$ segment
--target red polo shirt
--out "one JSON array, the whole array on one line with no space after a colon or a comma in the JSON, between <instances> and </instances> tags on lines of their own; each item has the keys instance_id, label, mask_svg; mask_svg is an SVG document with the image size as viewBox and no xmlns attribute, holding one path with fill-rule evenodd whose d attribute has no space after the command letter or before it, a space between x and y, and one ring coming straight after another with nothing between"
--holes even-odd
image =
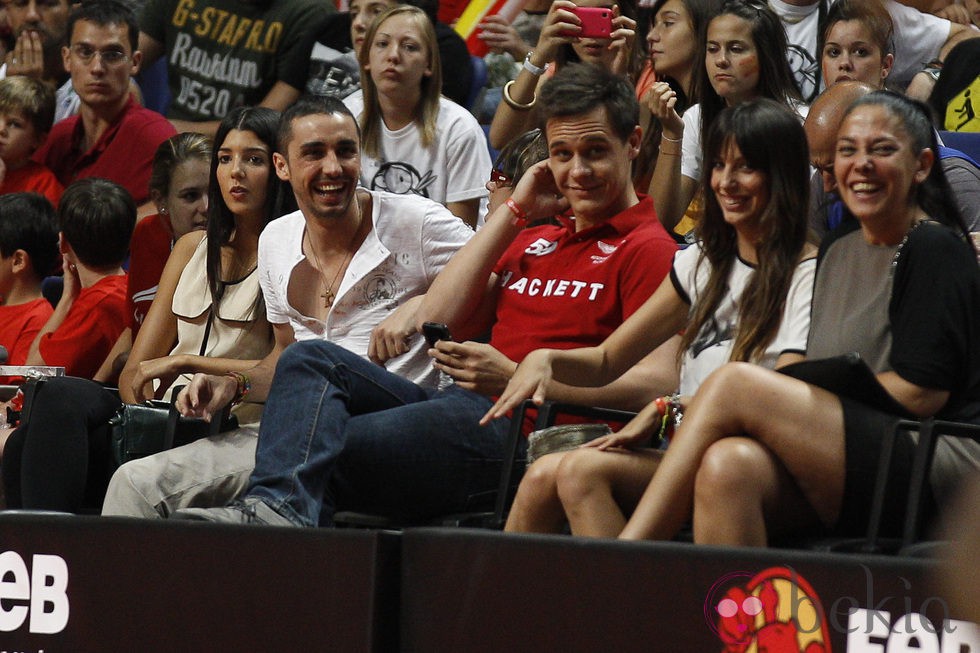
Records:
<instances>
[{"instance_id":1,"label":"red polo shirt","mask_svg":"<svg viewBox=\"0 0 980 653\"><path fill-rule=\"evenodd\" d=\"M541 348L567 349L598 345L649 298L669 272L677 246L656 218L652 200L644 196L639 203L601 224L576 233L572 222L559 226L548 225L524 230L515 239L495 267L500 290L490 344L514 361L521 361L531 351Z\"/></svg>"},{"instance_id":2,"label":"red polo shirt","mask_svg":"<svg viewBox=\"0 0 980 653\"><path fill-rule=\"evenodd\" d=\"M105 131L92 148L85 152L81 150L85 128L80 115L71 116L55 124L45 143L35 154L33 159L47 166L65 187L79 178L102 177L118 183L129 191L137 205L144 203L149 197L148 185L153 157L160 143L176 133L174 127L162 115L136 104L131 95L118 117Z\"/></svg>"}]
</instances>

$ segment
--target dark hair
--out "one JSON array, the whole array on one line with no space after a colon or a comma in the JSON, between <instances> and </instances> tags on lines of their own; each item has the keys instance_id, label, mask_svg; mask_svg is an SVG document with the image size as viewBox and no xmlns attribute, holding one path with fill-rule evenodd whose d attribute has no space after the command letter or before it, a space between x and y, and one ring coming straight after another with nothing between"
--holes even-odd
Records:
<instances>
[{"instance_id":1,"label":"dark hair","mask_svg":"<svg viewBox=\"0 0 980 653\"><path fill-rule=\"evenodd\" d=\"M350 117L355 127L359 142L361 138L361 131L356 119L348 107L339 99L334 96L324 96L304 95L284 111L279 120L277 135L277 151L285 157L288 144L292 137L292 125L296 119L311 115L334 114Z\"/></svg>"},{"instance_id":2,"label":"dark hair","mask_svg":"<svg viewBox=\"0 0 980 653\"><path fill-rule=\"evenodd\" d=\"M220 186L217 181L218 152L231 130L251 131L268 147L270 156L270 174L265 206L266 224L286 212L286 204L293 195L286 190L285 185L276 175L271 163L271 156L276 147L276 141L279 122L279 112L261 107L240 107L231 111L221 122L216 132L210 169L207 238L207 258L206 265L209 287L214 305L218 306L223 295L225 285L221 277L221 247L228 243L236 226L235 217L224 202Z\"/></svg>"},{"instance_id":3,"label":"dark hair","mask_svg":"<svg viewBox=\"0 0 980 653\"><path fill-rule=\"evenodd\" d=\"M70 46L74 27L78 21L87 21L100 26L117 25L125 25L127 30L130 43L131 52L136 52L138 45L139 27L133 11L126 5L116 0L87 0L72 10L69 16L67 26L67 38Z\"/></svg>"},{"instance_id":4,"label":"dark hair","mask_svg":"<svg viewBox=\"0 0 980 653\"><path fill-rule=\"evenodd\" d=\"M58 217L60 231L82 263L93 268L104 268L121 265L127 254L137 215L135 202L127 190L120 185L107 179L92 177L75 181L66 188L59 202Z\"/></svg>"},{"instance_id":5,"label":"dark hair","mask_svg":"<svg viewBox=\"0 0 980 653\"><path fill-rule=\"evenodd\" d=\"M633 174L634 182L644 181L643 187L647 185L657 162L663 129L659 120L651 114L644 104L640 106L641 124L649 120L645 128L639 156L634 161L634 169ZM708 22L717 13L721 0L681 0L690 18L691 27L696 40L700 41L701 34L706 30ZM692 65L691 88L682 88L678 81L668 76L663 76L660 80L666 82L678 96L674 108L680 116L687 108L700 100L693 90L694 82L698 77L697 63L700 59L696 51ZM663 6L669 0L657 0L650 9L650 29ZM638 189L646 194L646 187Z\"/></svg>"},{"instance_id":6,"label":"dark hair","mask_svg":"<svg viewBox=\"0 0 980 653\"><path fill-rule=\"evenodd\" d=\"M858 21L866 26L872 37L875 45L880 49L882 57L895 52L894 39L894 25L890 14L879 0L838 0L828 11L822 32L819 36L818 51L818 58L822 58L825 45L829 34L832 28L836 23L846 21Z\"/></svg>"},{"instance_id":7,"label":"dark hair","mask_svg":"<svg viewBox=\"0 0 980 653\"><path fill-rule=\"evenodd\" d=\"M158 147L154 155L148 188L161 196L165 196L169 193L172 176L175 168L187 161L193 159L209 162L211 158L212 142L210 138L202 134L193 132L184 132L175 135L162 142Z\"/></svg>"},{"instance_id":8,"label":"dark hair","mask_svg":"<svg viewBox=\"0 0 980 653\"><path fill-rule=\"evenodd\" d=\"M696 39L706 30L709 22L719 11L721 0L680 0L690 18L690 23ZM657 14L669 0L656 0L650 11L650 28L652 26ZM688 89L681 89L686 100ZM670 77L665 77L664 81L672 81ZM698 76L692 74L692 80ZM695 64L692 62L692 71ZM694 60L697 61L697 55Z\"/></svg>"},{"instance_id":9,"label":"dark hair","mask_svg":"<svg viewBox=\"0 0 980 653\"><path fill-rule=\"evenodd\" d=\"M842 120L842 124L853 111L860 107L870 105L882 107L891 115L899 120L902 129L909 137L910 147L916 155L926 148L931 149L935 156L935 160L927 177L921 184L912 185L913 200L931 219L952 228L968 238L968 229L954 199L955 195L950 187L939 158L939 147L928 106L921 102L890 91L875 91L858 99L847 109ZM845 212L850 213L845 203Z\"/></svg>"},{"instance_id":10,"label":"dark hair","mask_svg":"<svg viewBox=\"0 0 980 653\"><path fill-rule=\"evenodd\" d=\"M18 75L0 80L0 112L18 111L24 114L34 127L35 133L38 137L50 131L54 121L55 109L55 94L53 89L43 81L31 77Z\"/></svg>"},{"instance_id":11,"label":"dark hair","mask_svg":"<svg viewBox=\"0 0 980 653\"><path fill-rule=\"evenodd\" d=\"M731 355L731 360L748 361L758 360L778 331L792 278L807 238L807 213L809 197L809 154L804 130L797 115L785 106L770 99L756 99L724 110L710 127L703 148L704 173L700 182L704 200L704 215L697 227L702 246L702 255L711 264L711 272L703 295L693 308L692 320L683 337L683 351L691 346L705 325L709 323L728 290L728 280L738 253L736 230L725 221L718 201L711 189L711 164L723 156L727 147L737 146L748 165L766 174L769 198L759 218L760 237L756 245L758 266L740 297L738 325Z\"/></svg>"},{"instance_id":12,"label":"dark hair","mask_svg":"<svg viewBox=\"0 0 980 653\"><path fill-rule=\"evenodd\" d=\"M548 158L549 154L545 137L540 129L532 129L517 136L509 142L500 150L492 168L511 178L513 185L516 185L528 168L541 161Z\"/></svg>"},{"instance_id":13,"label":"dark hair","mask_svg":"<svg viewBox=\"0 0 980 653\"><path fill-rule=\"evenodd\" d=\"M557 73L543 85L536 103L540 110L542 125L554 118L584 115L600 107L605 107L607 119L614 133L625 142L638 124L639 107L633 88L626 79L595 66L584 64L570 64L559 69Z\"/></svg>"},{"instance_id":14,"label":"dark hair","mask_svg":"<svg viewBox=\"0 0 980 653\"><path fill-rule=\"evenodd\" d=\"M0 196L0 256L8 257L18 250L24 250L28 255L33 272L39 280L48 275L54 273L59 256L57 218L55 211L50 202L42 195L35 193L19 192Z\"/></svg>"},{"instance_id":15,"label":"dark hair","mask_svg":"<svg viewBox=\"0 0 980 653\"><path fill-rule=\"evenodd\" d=\"M778 17L765 2L758 0L724 0L718 14L711 21L725 15L732 15L747 21L751 24L751 33L754 46L758 54L759 70L757 97L773 99L788 106L802 101L786 57L788 46L784 28ZM701 34L698 71L693 90L701 103L701 141L705 142L708 129L712 122L726 107L725 101L712 87L706 68L707 28Z\"/></svg>"}]
</instances>

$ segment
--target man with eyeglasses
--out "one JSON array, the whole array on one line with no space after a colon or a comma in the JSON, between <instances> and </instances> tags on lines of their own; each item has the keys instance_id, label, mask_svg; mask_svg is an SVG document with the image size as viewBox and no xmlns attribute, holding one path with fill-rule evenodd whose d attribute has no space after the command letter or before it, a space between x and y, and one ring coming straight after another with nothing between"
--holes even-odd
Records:
<instances>
[{"instance_id":1,"label":"man with eyeglasses","mask_svg":"<svg viewBox=\"0 0 980 653\"><path fill-rule=\"evenodd\" d=\"M68 0L6 0L4 4L11 30L16 39L14 48L8 52L0 69L0 79L10 76L24 75L39 79L56 88L56 101L55 122L77 112L78 101L64 67L61 50L66 40L66 27L70 9Z\"/></svg>"},{"instance_id":2,"label":"man with eyeglasses","mask_svg":"<svg viewBox=\"0 0 980 653\"><path fill-rule=\"evenodd\" d=\"M65 187L77 179L88 177L103 177L122 185L133 197L143 216L151 211L148 184L154 153L160 144L175 133L174 127L162 116L137 104L130 94L130 77L139 70L142 55L136 48L138 29L132 12L124 5L114 0L94 0L73 10L68 20L69 46L62 48L63 64L70 74L72 85L80 100L79 114L56 123L46 142L33 157L51 169Z\"/></svg>"}]
</instances>

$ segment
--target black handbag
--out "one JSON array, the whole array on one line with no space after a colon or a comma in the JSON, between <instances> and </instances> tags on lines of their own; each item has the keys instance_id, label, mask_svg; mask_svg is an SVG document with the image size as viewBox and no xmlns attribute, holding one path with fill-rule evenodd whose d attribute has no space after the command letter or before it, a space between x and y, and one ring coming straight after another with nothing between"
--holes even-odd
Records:
<instances>
[{"instance_id":1,"label":"black handbag","mask_svg":"<svg viewBox=\"0 0 980 653\"><path fill-rule=\"evenodd\" d=\"M210 424L200 419L183 418L172 403L159 400L149 400L139 404L123 404L109 421L110 431L110 446L114 464L119 466L129 461L171 449L211 435L238 428L237 419L224 410L220 419L214 418ZM213 319L213 310L209 315L199 356L205 355ZM179 394L181 387L174 387L173 398Z\"/></svg>"},{"instance_id":2,"label":"black handbag","mask_svg":"<svg viewBox=\"0 0 980 653\"><path fill-rule=\"evenodd\" d=\"M109 421L111 448L114 463L118 466L126 462L190 443L198 439L236 428L238 424L236 417L226 414L223 419L214 419L210 424L202 420L183 418L173 405L166 401L151 400L138 404L124 404Z\"/></svg>"},{"instance_id":3,"label":"black handbag","mask_svg":"<svg viewBox=\"0 0 980 653\"><path fill-rule=\"evenodd\" d=\"M776 371L822 388L840 396L857 401L877 410L891 414L907 417L912 415L890 395L877 379L874 373L857 352L849 353L824 359L806 360L785 366Z\"/></svg>"}]
</instances>

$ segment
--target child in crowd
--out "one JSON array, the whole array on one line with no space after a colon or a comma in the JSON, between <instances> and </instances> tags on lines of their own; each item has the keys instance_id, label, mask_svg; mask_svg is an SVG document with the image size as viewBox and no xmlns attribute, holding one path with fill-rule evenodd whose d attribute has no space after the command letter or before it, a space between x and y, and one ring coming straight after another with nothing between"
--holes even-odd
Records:
<instances>
[{"instance_id":1,"label":"child in crowd","mask_svg":"<svg viewBox=\"0 0 980 653\"><path fill-rule=\"evenodd\" d=\"M7 365L24 365L30 345L52 313L51 305L41 294L41 280L55 268L58 257L56 215L50 203L39 195L32 193L15 193L0 197L0 343L8 352ZM5 381L5 377L0 377L0 382Z\"/></svg>"},{"instance_id":2,"label":"child in crowd","mask_svg":"<svg viewBox=\"0 0 980 653\"><path fill-rule=\"evenodd\" d=\"M62 295L52 315L31 344L26 364L64 366L66 374L91 379L126 325L126 297L127 277L121 266L127 253L136 220L136 205L128 192L116 183L94 177L74 182L64 191L58 214L60 231L59 244L63 260L64 286Z\"/></svg>"},{"instance_id":3,"label":"child in crowd","mask_svg":"<svg viewBox=\"0 0 980 653\"><path fill-rule=\"evenodd\" d=\"M0 80L0 195L14 192L27 191L41 193L56 207L64 188L52 172L44 165L30 160L33 153L44 142L53 123L55 107L55 98L53 90L40 80L24 76L16 76Z\"/></svg>"}]
</instances>

